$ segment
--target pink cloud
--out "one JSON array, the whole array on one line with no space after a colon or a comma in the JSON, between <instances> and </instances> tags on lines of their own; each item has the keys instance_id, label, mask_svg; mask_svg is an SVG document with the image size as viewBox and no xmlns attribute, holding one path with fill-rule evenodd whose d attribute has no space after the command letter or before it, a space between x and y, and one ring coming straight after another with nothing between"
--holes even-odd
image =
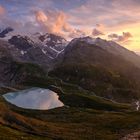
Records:
<instances>
[{"instance_id":1,"label":"pink cloud","mask_svg":"<svg viewBox=\"0 0 140 140\"><path fill-rule=\"evenodd\" d=\"M82 30L77 29L73 30L73 31L69 33L69 37L72 38L82 37L86 36L86 33Z\"/></svg>"},{"instance_id":2,"label":"pink cloud","mask_svg":"<svg viewBox=\"0 0 140 140\"><path fill-rule=\"evenodd\" d=\"M36 20L41 23L46 23L48 19L48 17L44 14L45 13L41 11L37 11L36 14Z\"/></svg>"},{"instance_id":3,"label":"pink cloud","mask_svg":"<svg viewBox=\"0 0 140 140\"><path fill-rule=\"evenodd\" d=\"M6 11L4 7L0 5L0 15L4 15Z\"/></svg>"},{"instance_id":4,"label":"pink cloud","mask_svg":"<svg viewBox=\"0 0 140 140\"><path fill-rule=\"evenodd\" d=\"M36 11L35 14L35 18L37 22L39 25L40 26L41 26L44 31L60 35L64 36L69 38L78 37L85 35L85 34L82 30L76 29L68 22L68 15L61 11L47 11L46 13L42 11Z\"/></svg>"},{"instance_id":5,"label":"pink cloud","mask_svg":"<svg viewBox=\"0 0 140 140\"><path fill-rule=\"evenodd\" d=\"M69 24L67 22L67 18L65 14L66 13L60 12L56 12L56 11L54 12L50 11L47 13L46 13L42 11L36 11L35 14L36 20L39 24L41 26L48 32L54 33L57 34L62 34L63 32L71 29Z\"/></svg>"},{"instance_id":6,"label":"pink cloud","mask_svg":"<svg viewBox=\"0 0 140 140\"><path fill-rule=\"evenodd\" d=\"M109 36L107 37L115 41L122 42L129 41L129 39L133 37L131 33L129 32L123 32L122 35L115 34L115 33L107 35Z\"/></svg>"},{"instance_id":7,"label":"pink cloud","mask_svg":"<svg viewBox=\"0 0 140 140\"><path fill-rule=\"evenodd\" d=\"M103 32L98 30L99 29L94 28L96 29L93 29L92 34L93 36L97 36L104 35L104 33Z\"/></svg>"}]
</instances>

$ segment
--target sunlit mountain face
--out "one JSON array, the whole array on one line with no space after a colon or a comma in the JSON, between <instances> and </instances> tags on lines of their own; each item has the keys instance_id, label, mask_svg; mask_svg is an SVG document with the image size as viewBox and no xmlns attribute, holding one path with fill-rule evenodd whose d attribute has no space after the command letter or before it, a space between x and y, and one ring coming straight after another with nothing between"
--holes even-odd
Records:
<instances>
[{"instance_id":1,"label":"sunlit mountain face","mask_svg":"<svg viewBox=\"0 0 140 140\"><path fill-rule=\"evenodd\" d=\"M140 0L124 0L126 1L118 0L70 0L71 1L63 0L29 0L31 1L26 0L22 1L16 0L0 0L0 24L1 30L6 27L14 28L13 34L26 34L39 32L46 33L54 33L62 36L70 40L75 37L86 36L100 37L106 39L113 40L124 46L129 49L137 52L140 51L140 11L139 13L140 5Z\"/></svg>"}]
</instances>

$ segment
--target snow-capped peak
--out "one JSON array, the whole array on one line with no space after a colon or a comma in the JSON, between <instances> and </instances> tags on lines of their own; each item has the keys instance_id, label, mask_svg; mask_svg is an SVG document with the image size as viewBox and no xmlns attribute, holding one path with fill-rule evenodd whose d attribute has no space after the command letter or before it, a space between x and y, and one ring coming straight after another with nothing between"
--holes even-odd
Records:
<instances>
[{"instance_id":1,"label":"snow-capped peak","mask_svg":"<svg viewBox=\"0 0 140 140\"><path fill-rule=\"evenodd\" d=\"M48 33L45 34L37 33L29 37L37 44L38 44L38 47L39 45L41 49L44 54L50 56L52 58L56 58L58 55L59 54L63 51L61 50L64 50L68 43L68 41L62 37L54 34Z\"/></svg>"},{"instance_id":2,"label":"snow-capped peak","mask_svg":"<svg viewBox=\"0 0 140 140\"><path fill-rule=\"evenodd\" d=\"M5 27L7 28L1 28L0 31L0 38L5 38L7 34L13 31L13 28L9 27Z\"/></svg>"}]
</instances>

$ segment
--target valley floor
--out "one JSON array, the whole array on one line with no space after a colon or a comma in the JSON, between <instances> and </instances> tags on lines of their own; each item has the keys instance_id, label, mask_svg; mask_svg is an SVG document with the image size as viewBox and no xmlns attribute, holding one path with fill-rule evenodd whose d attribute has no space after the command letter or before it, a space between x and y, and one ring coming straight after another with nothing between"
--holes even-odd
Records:
<instances>
[{"instance_id":1,"label":"valley floor","mask_svg":"<svg viewBox=\"0 0 140 140\"><path fill-rule=\"evenodd\" d=\"M59 88L50 87L52 89L52 88L59 93L60 98L67 106L46 111L32 110L28 110L17 107L6 102L2 96L0 96L0 140L17 140L21 139L26 140L51 140L49 139L58 140L118 140L122 138L127 134L135 132L140 131L140 112L132 111L130 105L126 104L122 104L114 103L108 100L98 97L93 94L89 94L88 91L85 91L76 86L62 83L61 84L58 82L57 86L61 87L61 91ZM0 88L0 94L2 95L14 89L10 88ZM49 87L48 85L42 85L45 87Z\"/></svg>"}]
</instances>

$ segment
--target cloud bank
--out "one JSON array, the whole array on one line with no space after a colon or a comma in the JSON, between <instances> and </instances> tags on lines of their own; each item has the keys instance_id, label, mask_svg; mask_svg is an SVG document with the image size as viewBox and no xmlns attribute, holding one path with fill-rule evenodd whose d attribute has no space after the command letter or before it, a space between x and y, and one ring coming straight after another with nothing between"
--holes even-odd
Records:
<instances>
[{"instance_id":1,"label":"cloud bank","mask_svg":"<svg viewBox=\"0 0 140 140\"><path fill-rule=\"evenodd\" d=\"M115 33L107 35L109 36L107 37L115 41L120 42L124 42L129 41L129 39L133 37L131 33L129 32L123 32L122 35L115 34Z\"/></svg>"},{"instance_id":2,"label":"cloud bank","mask_svg":"<svg viewBox=\"0 0 140 140\"><path fill-rule=\"evenodd\" d=\"M47 32L56 34L69 37L71 38L72 37L76 37L85 35L86 34L82 31L78 29L76 29L71 25L68 23L68 14L67 16L64 12L60 11L47 11L46 13L42 11L36 11L35 13L35 17L36 21L41 28L45 31Z\"/></svg>"}]
</instances>

